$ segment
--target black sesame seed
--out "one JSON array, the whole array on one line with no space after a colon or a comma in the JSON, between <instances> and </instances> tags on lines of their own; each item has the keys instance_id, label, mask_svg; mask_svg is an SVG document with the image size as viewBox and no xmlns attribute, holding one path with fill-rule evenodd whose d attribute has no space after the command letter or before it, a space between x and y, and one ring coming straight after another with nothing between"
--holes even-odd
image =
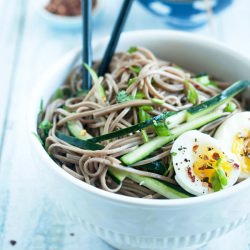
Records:
<instances>
[{"instance_id":1,"label":"black sesame seed","mask_svg":"<svg viewBox=\"0 0 250 250\"><path fill-rule=\"evenodd\" d=\"M17 242L15 240L11 240L9 241L12 246L15 246Z\"/></svg>"}]
</instances>

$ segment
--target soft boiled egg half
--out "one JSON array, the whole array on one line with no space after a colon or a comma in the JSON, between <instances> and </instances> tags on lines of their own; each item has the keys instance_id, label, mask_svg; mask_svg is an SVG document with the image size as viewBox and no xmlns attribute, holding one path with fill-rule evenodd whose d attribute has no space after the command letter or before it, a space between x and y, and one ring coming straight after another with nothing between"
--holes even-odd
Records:
<instances>
[{"instance_id":1,"label":"soft boiled egg half","mask_svg":"<svg viewBox=\"0 0 250 250\"><path fill-rule=\"evenodd\" d=\"M240 178L246 178L250 177L250 112L246 111L247 112L241 112L235 114L229 118L220 126L216 132L214 137L221 142L224 143L228 150L235 154L239 162L241 167L241 171Z\"/></svg>"},{"instance_id":2,"label":"soft boiled egg half","mask_svg":"<svg viewBox=\"0 0 250 250\"><path fill-rule=\"evenodd\" d=\"M240 174L240 166L235 155L223 147L222 143L208 135L195 130L189 131L181 135L174 143L171 150L172 160L173 166L176 174L175 178L179 185L188 192L195 195L202 195L220 190L231 186L235 184Z\"/></svg>"}]
</instances>

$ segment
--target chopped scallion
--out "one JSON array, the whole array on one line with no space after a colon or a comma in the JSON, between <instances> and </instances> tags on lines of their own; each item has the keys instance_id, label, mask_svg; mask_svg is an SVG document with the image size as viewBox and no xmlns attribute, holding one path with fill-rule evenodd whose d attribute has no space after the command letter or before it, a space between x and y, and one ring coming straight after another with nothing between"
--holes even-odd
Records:
<instances>
[{"instance_id":1,"label":"chopped scallion","mask_svg":"<svg viewBox=\"0 0 250 250\"><path fill-rule=\"evenodd\" d=\"M134 78L130 78L128 82L128 86L130 86L139 78L135 77Z\"/></svg>"},{"instance_id":2,"label":"chopped scallion","mask_svg":"<svg viewBox=\"0 0 250 250\"><path fill-rule=\"evenodd\" d=\"M138 48L137 50L137 47L133 47L135 46L131 47L128 49L128 53L133 54L131 53L137 52Z\"/></svg>"},{"instance_id":3,"label":"chopped scallion","mask_svg":"<svg viewBox=\"0 0 250 250\"><path fill-rule=\"evenodd\" d=\"M188 101L192 103L192 104L196 104L198 100L198 95L197 91L193 85L187 80L185 82L185 89Z\"/></svg>"},{"instance_id":4,"label":"chopped scallion","mask_svg":"<svg viewBox=\"0 0 250 250\"><path fill-rule=\"evenodd\" d=\"M130 70L137 74L139 74L141 70L141 67L139 66L132 66L131 65Z\"/></svg>"},{"instance_id":5,"label":"chopped scallion","mask_svg":"<svg viewBox=\"0 0 250 250\"><path fill-rule=\"evenodd\" d=\"M154 103L159 104L163 104L164 102L164 100L156 98L152 98L151 101Z\"/></svg>"},{"instance_id":6,"label":"chopped scallion","mask_svg":"<svg viewBox=\"0 0 250 250\"><path fill-rule=\"evenodd\" d=\"M143 92L138 91L135 97L135 99L143 99L145 96Z\"/></svg>"}]
</instances>

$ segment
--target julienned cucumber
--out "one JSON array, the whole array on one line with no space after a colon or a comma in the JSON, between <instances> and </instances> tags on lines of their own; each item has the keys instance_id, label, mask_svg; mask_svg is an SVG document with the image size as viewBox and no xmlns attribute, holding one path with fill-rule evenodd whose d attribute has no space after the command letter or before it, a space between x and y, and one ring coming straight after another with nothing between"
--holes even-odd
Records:
<instances>
[{"instance_id":1,"label":"julienned cucumber","mask_svg":"<svg viewBox=\"0 0 250 250\"><path fill-rule=\"evenodd\" d=\"M99 142L119 137L126 135L130 133L138 131L153 124L154 121L161 121L165 119L165 122L169 129L170 129L179 124L188 120L188 121L192 119L207 113L226 102L230 100L231 98L239 93L247 87L250 86L250 81L242 80L235 83L226 89L216 96L207 101L200 104L196 106L191 107L186 110L181 111L177 112L166 112L162 114L152 118L146 121L124 129L119 130L114 132L90 139L90 141L95 142Z\"/></svg>"},{"instance_id":2,"label":"julienned cucumber","mask_svg":"<svg viewBox=\"0 0 250 250\"><path fill-rule=\"evenodd\" d=\"M154 191L159 193L164 196L168 198L184 198L192 196L190 195L183 190L176 186L166 183L161 182L155 179L148 177L143 177L136 174L131 173L113 168L114 167L109 167L109 172L115 180L116 182L121 183L125 178L129 178L134 181L141 184ZM92 150L99 150L103 148L103 146L102 145L78 139L71 136L66 135L60 132L57 132L56 134L58 138L72 145L83 149Z\"/></svg>"},{"instance_id":3,"label":"julienned cucumber","mask_svg":"<svg viewBox=\"0 0 250 250\"><path fill-rule=\"evenodd\" d=\"M235 96L241 92L246 88L250 86L250 81L246 80L242 80L233 84L216 96L215 96L207 101L200 104L196 106L190 107L187 111L187 120L190 120L202 115L206 114L210 112L224 103L228 101L234 96Z\"/></svg>"},{"instance_id":4,"label":"julienned cucumber","mask_svg":"<svg viewBox=\"0 0 250 250\"><path fill-rule=\"evenodd\" d=\"M120 182L122 182L126 177L141 185L146 187L156 192L169 199L185 198L192 197L192 196L181 188L175 185L157 180L149 177L145 177L141 176L131 173L116 169L112 168L108 168L110 173L114 178Z\"/></svg>"},{"instance_id":5,"label":"julienned cucumber","mask_svg":"<svg viewBox=\"0 0 250 250\"><path fill-rule=\"evenodd\" d=\"M95 71L91 68L85 63L84 62L84 67L90 72L93 82L96 88L97 92L101 98L103 102L106 102L106 97L105 92L102 86L98 81L99 81L98 77Z\"/></svg>"},{"instance_id":6,"label":"julienned cucumber","mask_svg":"<svg viewBox=\"0 0 250 250\"><path fill-rule=\"evenodd\" d=\"M103 148L103 146L99 144L93 143L89 141L85 140L82 140L75 137L69 136L61 132L58 132L57 130L56 135L57 137L62 140L68 143L69 144L82 149L93 150L93 151L98 150L104 149Z\"/></svg>"},{"instance_id":7,"label":"julienned cucumber","mask_svg":"<svg viewBox=\"0 0 250 250\"><path fill-rule=\"evenodd\" d=\"M67 124L68 129L72 135L79 139L83 140L87 140L93 138L86 130L82 128L81 122L77 120L72 120L74 121L68 121Z\"/></svg>"},{"instance_id":8,"label":"julienned cucumber","mask_svg":"<svg viewBox=\"0 0 250 250\"><path fill-rule=\"evenodd\" d=\"M153 152L161 147L177 138L178 136L187 131L191 130L196 129L206 124L223 116L225 114L221 111L219 110L206 115L207 116L197 117L196 119L180 125L176 128L171 130L171 135L163 137L164 136L158 136L154 138L150 141L144 144L133 151L121 157L122 162L126 164L127 165L131 165L145 158Z\"/></svg>"}]
</instances>

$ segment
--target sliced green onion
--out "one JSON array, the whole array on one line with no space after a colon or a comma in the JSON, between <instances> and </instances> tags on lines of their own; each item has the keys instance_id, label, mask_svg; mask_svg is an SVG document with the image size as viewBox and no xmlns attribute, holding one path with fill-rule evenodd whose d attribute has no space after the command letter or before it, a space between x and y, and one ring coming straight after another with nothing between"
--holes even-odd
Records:
<instances>
[{"instance_id":1,"label":"sliced green onion","mask_svg":"<svg viewBox=\"0 0 250 250\"><path fill-rule=\"evenodd\" d=\"M86 69L90 72L93 82L96 88L97 93L98 93L101 98L103 102L106 102L107 98L106 97L105 91L103 87L99 82L99 80L98 76L95 71L91 68L85 63L83 64Z\"/></svg>"},{"instance_id":2,"label":"sliced green onion","mask_svg":"<svg viewBox=\"0 0 250 250\"><path fill-rule=\"evenodd\" d=\"M135 97L135 99L143 99L145 96L143 92L138 91Z\"/></svg>"},{"instance_id":3,"label":"sliced green onion","mask_svg":"<svg viewBox=\"0 0 250 250\"><path fill-rule=\"evenodd\" d=\"M44 136L47 137L49 133L49 132L53 125L52 124L49 120L46 119L44 120L39 124L39 128Z\"/></svg>"},{"instance_id":4,"label":"sliced green onion","mask_svg":"<svg viewBox=\"0 0 250 250\"><path fill-rule=\"evenodd\" d=\"M152 124L154 124L154 129L157 135L160 136L169 136L171 134L166 125L164 121L160 122L156 122L156 121Z\"/></svg>"},{"instance_id":5,"label":"sliced green onion","mask_svg":"<svg viewBox=\"0 0 250 250\"><path fill-rule=\"evenodd\" d=\"M227 177L225 173L223 168L221 166L222 160L223 159L219 158L216 163L216 165L218 168L216 170L217 174L222 186L228 185L227 184L228 182Z\"/></svg>"},{"instance_id":6,"label":"sliced green onion","mask_svg":"<svg viewBox=\"0 0 250 250\"><path fill-rule=\"evenodd\" d=\"M130 86L139 78L135 77L134 78L130 78L128 82L128 86Z\"/></svg>"},{"instance_id":7,"label":"sliced green onion","mask_svg":"<svg viewBox=\"0 0 250 250\"><path fill-rule=\"evenodd\" d=\"M164 100L162 100L157 98L153 98L150 100L154 103L159 104L164 104Z\"/></svg>"},{"instance_id":8,"label":"sliced green onion","mask_svg":"<svg viewBox=\"0 0 250 250\"><path fill-rule=\"evenodd\" d=\"M195 88L190 82L186 81L185 82L185 89L188 101L192 103L192 104L196 104L198 100L198 94L196 89Z\"/></svg>"},{"instance_id":9,"label":"sliced green onion","mask_svg":"<svg viewBox=\"0 0 250 250\"><path fill-rule=\"evenodd\" d=\"M153 111L153 107L148 105L144 105L140 107L145 111Z\"/></svg>"},{"instance_id":10,"label":"sliced green onion","mask_svg":"<svg viewBox=\"0 0 250 250\"><path fill-rule=\"evenodd\" d=\"M195 80L201 84L205 86L208 86L210 82L209 76L207 75L201 75L203 76L196 77Z\"/></svg>"},{"instance_id":11,"label":"sliced green onion","mask_svg":"<svg viewBox=\"0 0 250 250\"><path fill-rule=\"evenodd\" d=\"M140 122L144 122L150 119L152 117L142 108L144 107L140 107L139 110L138 114L139 116L139 120ZM148 136L145 130L143 128L141 131L143 139L144 139L144 142L148 142L149 140Z\"/></svg>"},{"instance_id":12,"label":"sliced green onion","mask_svg":"<svg viewBox=\"0 0 250 250\"><path fill-rule=\"evenodd\" d=\"M145 111L142 106L141 108L140 106L138 114L139 116L139 120L140 122L144 122L150 119L152 117L146 112Z\"/></svg>"},{"instance_id":13,"label":"sliced green onion","mask_svg":"<svg viewBox=\"0 0 250 250\"><path fill-rule=\"evenodd\" d=\"M60 88L58 89L57 89L52 98L54 100L59 99L63 99L64 98L64 94L62 89Z\"/></svg>"},{"instance_id":14,"label":"sliced green onion","mask_svg":"<svg viewBox=\"0 0 250 250\"><path fill-rule=\"evenodd\" d=\"M214 171L213 176L212 174L211 181L212 187L215 192L219 191L224 188L222 187L220 179L218 175L217 171Z\"/></svg>"},{"instance_id":15,"label":"sliced green onion","mask_svg":"<svg viewBox=\"0 0 250 250\"><path fill-rule=\"evenodd\" d=\"M222 185L225 186L227 185L228 181L224 171L223 168L220 167L219 169L216 169L217 174Z\"/></svg>"},{"instance_id":16,"label":"sliced green onion","mask_svg":"<svg viewBox=\"0 0 250 250\"><path fill-rule=\"evenodd\" d=\"M86 90L80 89L82 90L77 90L76 95L78 97L85 97L89 91L90 90Z\"/></svg>"},{"instance_id":17,"label":"sliced green onion","mask_svg":"<svg viewBox=\"0 0 250 250\"><path fill-rule=\"evenodd\" d=\"M141 67L139 66L133 66L129 67L130 70L137 74L139 74L141 70Z\"/></svg>"},{"instance_id":18,"label":"sliced green onion","mask_svg":"<svg viewBox=\"0 0 250 250\"><path fill-rule=\"evenodd\" d=\"M207 86L212 85L210 86L218 87L217 83L215 81L211 81L208 74L206 73L201 74L197 75L194 79L201 84L205 86Z\"/></svg>"},{"instance_id":19,"label":"sliced green onion","mask_svg":"<svg viewBox=\"0 0 250 250\"><path fill-rule=\"evenodd\" d=\"M148 142L149 140L149 138L145 130L143 128L141 131L144 142Z\"/></svg>"},{"instance_id":20,"label":"sliced green onion","mask_svg":"<svg viewBox=\"0 0 250 250\"><path fill-rule=\"evenodd\" d=\"M138 48L137 50L137 47L133 47L135 46L131 47L128 49L128 53L133 54L131 53L137 52Z\"/></svg>"}]
</instances>

